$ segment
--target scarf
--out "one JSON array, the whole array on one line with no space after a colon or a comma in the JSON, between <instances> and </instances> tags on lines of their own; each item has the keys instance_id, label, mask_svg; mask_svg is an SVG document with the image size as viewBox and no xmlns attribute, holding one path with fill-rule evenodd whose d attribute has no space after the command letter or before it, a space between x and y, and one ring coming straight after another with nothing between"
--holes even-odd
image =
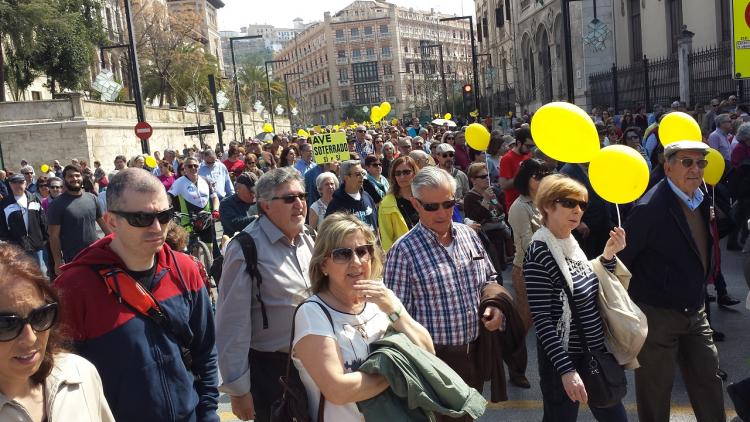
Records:
<instances>
[{"instance_id":1,"label":"scarf","mask_svg":"<svg viewBox=\"0 0 750 422\"><path fill-rule=\"evenodd\" d=\"M558 239L547 227L543 226L532 235L532 241L537 240L546 244L562 274L572 294L574 290L571 270L583 275L593 273L593 269L589 261L572 234L564 239ZM561 339L563 349L567 352L569 343L570 327L572 316L570 305L566 294L563 288L560 293L560 297L563 313L557 325L557 332Z\"/></svg>"}]
</instances>

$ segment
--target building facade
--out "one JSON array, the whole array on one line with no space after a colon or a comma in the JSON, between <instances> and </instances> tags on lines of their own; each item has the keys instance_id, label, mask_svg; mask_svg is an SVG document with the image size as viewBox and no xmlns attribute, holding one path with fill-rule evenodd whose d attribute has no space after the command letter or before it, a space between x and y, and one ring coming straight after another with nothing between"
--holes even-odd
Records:
<instances>
[{"instance_id":1,"label":"building facade","mask_svg":"<svg viewBox=\"0 0 750 422\"><path fill-rule=\"evenodd\" d=\"M218 23L217 10L224 7L223 0L166 0L169 10L170 15L175 16L182 14L191 14L198 17L199 21L199 26L195 28L194 38L203 44L210 54L214 55L219 62L219 69L224 69L224 56L222 50L222 46L221 39L218 28Z\"/></svg>"},{"instance_id":2,"label":"building facade","mask_svg":"<svg viewBox=\"0 0 750 422\"><path fill-rule=\"evenodd\" d=\"M297 101L303 122L319 124L335 124L347 118L370 116L364 110L385 101L390 102L392 107L391 117L430 116L435 113L456 112L448 100L461 84L470 80L471 56L468 20L441 22L441 18L451 17L436 11L419 11L380 1L360 0L352 3L334 15L326 13L322 22L311 24L273 58L288 61L274 65L273 72L280 79L287 79L290 93ZM443 67L440 73L441 51Z\"/></svg>"},{"instance_id":3,"label":"building facade","mask_svg":"<svg viewBox=\"0 0 750 422\"><path fill-rule=\"evenodd\" d=\"M262 36L265 43L265 47L275 52L281 51L288 43L294 40L295 36L304 30L307 26L300 17L293 20L294 28L277 28L271 25L263 24L251 24L240 30L247 35L258 35Z\"/></svg>"}]
</instances>

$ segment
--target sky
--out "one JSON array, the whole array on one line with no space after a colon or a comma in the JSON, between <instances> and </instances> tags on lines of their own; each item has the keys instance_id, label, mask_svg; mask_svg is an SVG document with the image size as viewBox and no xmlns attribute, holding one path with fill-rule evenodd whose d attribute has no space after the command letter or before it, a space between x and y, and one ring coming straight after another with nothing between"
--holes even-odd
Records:
<instances>
[{"instance_id":1,"label":"sky","mask_svg":"<svg viewBox=\"0 0 750 422\"><path fill-rule=\"evenodd\" d=\"M240 27L250 24L269 24L276 27L289 28L293 26L292 20L299 17L306 23L323 20L324 11L329 11L334 14L354 1L352 0L223 0L226 6L218 11L219 31L239 31ZM474 0L392 0L391 2L403 7L413 7L420 10L428 10L432 8L443 13L462 15L474 15Z\"/></svg>"}]
</instances>

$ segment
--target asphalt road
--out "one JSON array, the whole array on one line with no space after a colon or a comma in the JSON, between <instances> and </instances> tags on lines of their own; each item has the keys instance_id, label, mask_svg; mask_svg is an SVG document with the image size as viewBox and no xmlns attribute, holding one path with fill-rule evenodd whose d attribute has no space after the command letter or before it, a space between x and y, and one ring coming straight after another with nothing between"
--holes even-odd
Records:
<instances>
[{"instance_id":1,"label":"asphalt road","mask_svg":"<svg viewBox=\"0 0 750 422\"><path fill-rule=\"evenodd\" d=\"M714 328L725 333L726 341L717 343L721 367L728 375L728 382L738 381L750 376L750 335L747 331L750 324L750 312L744 308L744 301L748 292L742 269L742 260L748 256L737 252L728 252L722 247L722 266L730 295L743 301L731 309L717 309L716 304L712 304L712 324ZM497 421L522 422L541 421L543 412L536 360L536 344L533 332L527 336L527 345L529 354L527 376L532 385L531 389L522 389L509 385L508 391L509 401L495 404L490 403L485 414L478 420L484 422ZM672 422L687 422L696 421L682 380L678 372L675 378L672 397ZM627 371L629 391L624 401L630 421L638 421L632 371ZM228 398L224 394L220 398L219 414L222 421L238 421L232 414ZM581 406L578 421L596 421L586 406ZM725 394L725 404L727 411L727 420L737 420L730 398ZM503 275L507 287L512 289L509 269ZM489 395L489 385L485 389L485 397Z\"/></svg>"}]
</instances>

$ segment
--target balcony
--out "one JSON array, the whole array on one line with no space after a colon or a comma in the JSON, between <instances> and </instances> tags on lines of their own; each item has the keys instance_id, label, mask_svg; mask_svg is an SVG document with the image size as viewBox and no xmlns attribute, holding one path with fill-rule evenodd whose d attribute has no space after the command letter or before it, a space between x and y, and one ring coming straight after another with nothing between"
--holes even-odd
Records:
<instances>
[{"instance_id":1,"label":"balcony","mask_svg":"<svg viewBox=\"0 0 750 422\"><path fill-rule=\"evenodd\" d=\"M371 54L364 56L366 61L376 61L377 59L377 55L375 54Z\"/></svg>"},{"instance_id":2,"label":"balcony","mask_svg":"<svg viewBox=\"0 0 750 422\"><path fill-rule=\"evenodd\" d=\"M391 59L392 57L392 53L390 52L381 52L380 57L383 59Z\"/></svg>"},{"instance_id":3,"label":"balcony","mask_svg":"<svg viewBox=\"0 0 750 422\"><path fill-rule=\"evenodd\" d=\"M348 64L348 58L346 57L337 57L336 60L336 64L339 65L344 65Z\"/></svg>"},{"instance_id":4,"label":"balcony","mask_svg":"<svg viewBox=\"0 0 750 422\"><path fill-rule=\"evenodd\" d=\"M382 39L390 38L391 37L391 33L389 32L380 32L379 34L379 38Z\"/></svg>"},{"instance_id":5,"label":"balcony","mask_svg":"<svg viewBox=\"0 0 750 422\"><path fill-rule=\"evenodd\" d=\"M339 80L338 82L338 86L340 87L344 87L350 85L350 80L346 79L348 80Z\"/></svg>"},{"instance_id":6,"label":"balcony","mask_svg":"<svg viewBox=\"0 0 750 422\"><path fill-rule=\"evenodd\" d=\"M352 105L352 102L350 101L341 101L340 106L343 108L348 107Z\"/></svg>"},{"instance_id":7,"label":"balcony","mask_svg":"<svg viewBox=\"0 0 750 422\"><path fill-rule=\"evenodd\" d=\"M354 56L351 58L351 62L353 63L357 63L364 62L365 60L365 56Z\"/></svg>"},{"instance_id":8,"label":"balcony","mask_svg":"<svg viewBox=\"0 0 750 422\"><path fill-rule=\"evenodd\" d=\"M350 38L351 41L360 41L362 39L361 35L357 34L358 35L351 35Z\"/></svg>"},{"instance_id":9,"label":"balcony","mask_svg":"<svg viewBox=\"0 0 750 422\"><path fill-rule=\"evenodd\" d=\"M386 100L390 103L397 103L398 101L397 97L393 96L388 96L390 97L386 97Z\"/></svg>"},{"instance_id":10,"label":"balcony","mask_svg":"<svg viewBox=\"0 0 750 422\"><path fill-rule=\"evenodd\" d=\"M387 82L388 81L393 81L394 79L394 75L392 74L387 74L382 76L382 80Z\"/></svg>"},{"instance_id":11,"label":"balcony","mask_svg":"<svg viewBox=\"0 0 750 422\"><path fill-rule=\"evenodd\" d=\"M375 38L375 34L373 33L369 34L365 34L363 37L364 40L373 40Z\"/></svg>"},{"instance_id":12,"label":"balcony","mask_svg":"<svg viewBox=\"0 0 750 422\"><path fill-rule=\"evenodd\" d=\"M347 38L345 37L335 37L334 39L336 44L345 43L347 42Z\"/></svg>"}]
</instances>

